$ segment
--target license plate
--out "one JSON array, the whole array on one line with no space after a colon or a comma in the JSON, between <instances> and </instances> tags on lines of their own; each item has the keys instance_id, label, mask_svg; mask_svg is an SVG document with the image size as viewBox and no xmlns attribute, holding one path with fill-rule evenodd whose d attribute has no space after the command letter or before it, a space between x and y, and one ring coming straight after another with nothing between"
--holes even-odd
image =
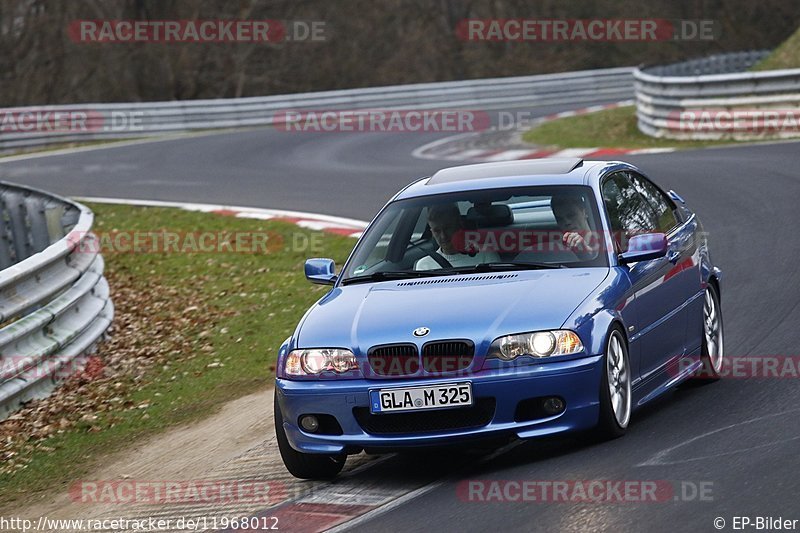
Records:
<instances>
[{"instance_id":1,"label":"license plate","mask_svg":"<svg viewBox=\"0 0 800 533\"><path fill-rule=\"evenodd\" d=\"M454 383L431 386L425 386L405 388L370 390L371 413L378 413L421 410L472 405L473 400L470 382Z\"/></svg>"}]
</instances>

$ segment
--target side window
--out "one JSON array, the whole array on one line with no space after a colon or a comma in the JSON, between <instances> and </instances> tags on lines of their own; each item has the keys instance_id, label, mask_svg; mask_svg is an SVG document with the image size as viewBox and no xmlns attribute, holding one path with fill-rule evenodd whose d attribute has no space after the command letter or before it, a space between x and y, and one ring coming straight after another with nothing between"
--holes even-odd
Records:
<instances>
[{"instance_id":1,"label":"side window","mask_svg":"<svg viewBox=\"0 0 800 533\"><path fill-rule=\"evenodd\" d=\"M655 213L657 218L657 230L664 233L668 232L677 226L678 222L675 212L675 206L658 187L648 180L640 175L632 174L634 184L636 189L645 199Z\"/></svg>"},{"instance_id":2,"label":"side window","mask_svg":"<svg viewBox=\"0 0 800 533\"><path fill-rule=\"evenodd\" d=\"M614 239L620 251L625 251L627 247L627 241L633 235L657 231L657 218L654 211L634 186L629 175L621 172L606 178L602 186L603 199L609 216L612 230L614 234Z\"/></svg>"}]
</instances>

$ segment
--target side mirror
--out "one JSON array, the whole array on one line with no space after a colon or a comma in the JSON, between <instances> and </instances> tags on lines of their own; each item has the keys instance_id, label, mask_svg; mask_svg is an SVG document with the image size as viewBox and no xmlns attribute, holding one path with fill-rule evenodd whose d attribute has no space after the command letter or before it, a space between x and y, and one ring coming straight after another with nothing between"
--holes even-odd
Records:
<instances>
[{"instance_id":1,"label":"side mirror","mask_svg":"<svg viewBox=\"0 0 800 533\"><path fill-rule=\"evenodd\" d=\"M668 245L665 233L647 233L633 236L629 241L628 250L619 255L619 261L624 264L655 259L666 256Z\"/></svg>"},{"instance_id":2,"label":"side mirror","mask_svg":"<svg viewBox=\"0 0 800 533\"><path fill-rule=\"evenodd\" d=\"M314 258L306 260L304 266L304 270L306 278L313 283L325 285L334 285L337 279L335 272L335 264L332 259L324 258Z\"/></svg>"}]
</instances>

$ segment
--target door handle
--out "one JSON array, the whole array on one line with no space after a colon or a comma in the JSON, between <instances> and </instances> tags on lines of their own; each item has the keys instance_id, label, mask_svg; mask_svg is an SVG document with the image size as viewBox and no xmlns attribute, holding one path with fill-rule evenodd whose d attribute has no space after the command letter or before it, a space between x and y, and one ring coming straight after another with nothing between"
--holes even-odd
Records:
<instances>
[{"instance_id":1,"label":"door handle","mask_svg":"<svg viewBox=\"0 0 800 533\"><path fill-rule=\"evenodd\" d=\"M673 264L677 263L678 260L680 256L680 252L676 250L669 250L667 254L667 258L669 262Z\"/></svg>"}]
</instances>

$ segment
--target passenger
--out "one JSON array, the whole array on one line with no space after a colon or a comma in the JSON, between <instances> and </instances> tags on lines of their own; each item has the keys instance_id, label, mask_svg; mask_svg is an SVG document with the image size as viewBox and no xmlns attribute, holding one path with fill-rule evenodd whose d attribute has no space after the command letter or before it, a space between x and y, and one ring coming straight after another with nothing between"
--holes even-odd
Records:
<instances>
[{"instance_id":1,"label":"passenger","mask_svg":"<svg viewBox=\"0 0 800 533\"><path fill-rule=\"evenodd\" d=\"M562 239L563 244L575 254L580 261L595 259L600 251L600 239L593 235L594 230L589 223L589 214L583 200L578 195L553 195L551 202L551 208L560 230L564 232Z\"/></svg>"},{"instance_id":2,"label":"passenger","mask_svg":"<svg viewBox=\"0 0 800 533\"><path fill-rule=\"evenodd\" d=\"M466 267L484 263L499 262L501 258L494 252L477 251L472 254L463 253L456 249L454 238L459 230L463 229L463 222L457 204L443 204L430 207L428 211L428 224L435 240L439 246L437 253L446 260L453 267ZM434 258L429 256L418 260L415 265L415 270L432 270L442 268L440 264L436 262Z\"/></svg>"}]
</instances>

